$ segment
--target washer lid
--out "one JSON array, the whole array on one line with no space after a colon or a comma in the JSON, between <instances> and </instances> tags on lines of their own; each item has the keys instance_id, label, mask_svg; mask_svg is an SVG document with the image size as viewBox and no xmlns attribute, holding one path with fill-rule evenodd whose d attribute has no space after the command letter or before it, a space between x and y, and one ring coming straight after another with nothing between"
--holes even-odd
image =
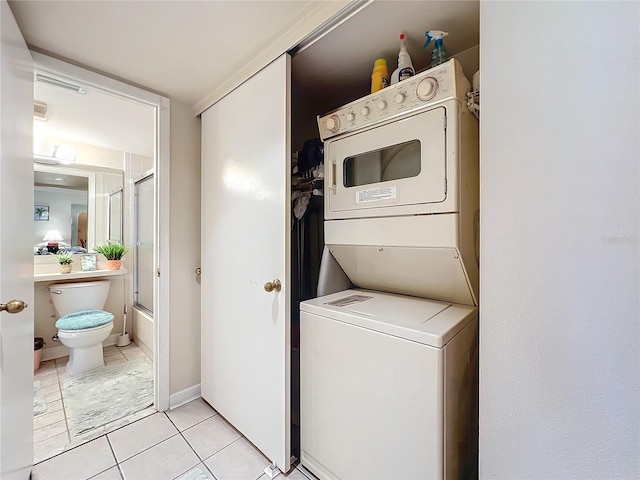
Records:
<instances>
[{"instance_id":1,"label":"washer lid","mask_svg":"<svg viewBox=\"0 0 640 480\"><path fill-rule=\"evenodd\" d=\"M366 290L348 290L342 292L306 301L300 304L301 311L359 326L436 347L442 347L477 314L477 308L419 298Z\"/></svg>"}]
</instances>

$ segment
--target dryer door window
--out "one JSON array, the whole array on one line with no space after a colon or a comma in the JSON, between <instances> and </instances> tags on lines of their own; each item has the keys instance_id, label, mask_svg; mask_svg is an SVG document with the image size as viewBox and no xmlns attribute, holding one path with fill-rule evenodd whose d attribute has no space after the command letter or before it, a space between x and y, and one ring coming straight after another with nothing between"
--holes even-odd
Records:
<instances>
[{"instance_id":1,"label":"dryer door window","mask_svg":"<svg viewBox=\"0 0 640 480\"><path fill-rule=\"evenodd\" d=\"M382 148L374 151L352 156L345 159L343 165L343 187L351 187L386 181L415 177L419 175L421 170L421 148L420 141L416 139L410 141Z\"/></svg>"},{"instance_id":2,"label":"dryer door window","mask_svg":"<svg viewBox=\"0 0 640 480\"><path fill-rule=\"evenodd\" d=\"M368 215L367 211L372 210L371 215L389 215L402 214L405 207L443 202L446 198L447 130L445 126L446 109L439 107L397 121L335 140L326 145L328 161L325 207L330 212L361 212L356 215Z\"/></svg>"}]
</instances>

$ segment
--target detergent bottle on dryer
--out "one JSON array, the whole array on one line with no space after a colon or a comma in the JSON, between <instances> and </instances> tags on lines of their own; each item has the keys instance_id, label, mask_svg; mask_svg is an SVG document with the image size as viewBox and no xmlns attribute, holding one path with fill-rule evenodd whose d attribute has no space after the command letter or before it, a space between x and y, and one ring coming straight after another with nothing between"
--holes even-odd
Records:
<instances>
[{"instance_id":1,"label":"detergent bottle on dryer","mask_svg":"<svg viewBox=\"0 0 640 480\"><path fill-rule=\"evenodd\" d=\"M391 85L415 75L415 71L412 62L405 45L405 36L403 32L400 36L400 50L398 58L398 68L392 73L391 80Z\"/></svg>"}]
</instances>

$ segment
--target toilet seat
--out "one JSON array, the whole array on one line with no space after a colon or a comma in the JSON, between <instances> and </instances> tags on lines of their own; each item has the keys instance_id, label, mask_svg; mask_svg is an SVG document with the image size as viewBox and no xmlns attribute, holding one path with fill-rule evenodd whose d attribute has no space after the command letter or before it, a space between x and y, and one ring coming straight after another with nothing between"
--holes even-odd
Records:
<instances>
[{"instance_id":1,"label":"toilet seat","mask_svg":"<svg viewBox=\"0 0 640 480\"><path fill-rule=\"evenodd\" d=\"M77 331L82 330L84 331L102 327L112 322L114 318L114 314L101 310L89 310L85 311L76 312L63 316L56 321L55 326L59 331Z\"/></svg>"}]
</instances>

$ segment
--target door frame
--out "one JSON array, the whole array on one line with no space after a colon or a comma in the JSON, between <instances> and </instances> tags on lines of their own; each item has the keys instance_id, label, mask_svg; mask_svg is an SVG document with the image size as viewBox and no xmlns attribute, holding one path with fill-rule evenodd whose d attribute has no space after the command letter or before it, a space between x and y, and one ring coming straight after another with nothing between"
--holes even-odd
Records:
<instances>
[{"instance_id":1,"label":"door frame","mask_svg":"<svg viewBox=\"0 0 640 480\"><path fill-rule=\"evenodd\" d=\"M155 175L154 179L155 195L156 223L154 256L157 273L154 288L154 406L159 412L169 409L170 391L169 377L170 369L170 330L169 326L170 298L169 284L170 272L170 100L166 97L122 82L48 56L41 53L31 51L35 69L48 72L68 80L82 83L107 93L155 108L155 134L154 159Z\"/></svg>"}]
</instances>

